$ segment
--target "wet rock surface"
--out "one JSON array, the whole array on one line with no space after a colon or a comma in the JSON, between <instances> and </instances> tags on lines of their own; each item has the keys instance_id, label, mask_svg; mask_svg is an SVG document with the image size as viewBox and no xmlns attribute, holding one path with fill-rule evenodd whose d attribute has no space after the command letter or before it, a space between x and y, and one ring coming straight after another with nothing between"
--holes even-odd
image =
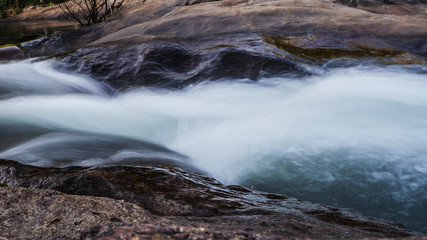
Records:
<instances>
[{"instance_id":1,"label":"wet rock surface","mask_svg":"<svg viewBox=\"0 0 427 240\"><path fill-rule=\"evenodd\" d=\"M70 56L65 57L62 61L67 69L92 75L96 79L106 82L117 88L126 88L132 86L143 86L175 88L181 88L191 84L207 80L236 79L244 79L257 80L261 78L291 74L295 76L303 76L311 73L297 63L287 59L271 54L257 52L225 45L213 49L193 50L178 44L163 42L156 42L148 44L136 45L128 47L114 46L103 48L94 47L80 50Z\"/></svg>"},{"instance_id":2,"label":"wet rock surface","mask_svg":"<svg viewBox=\"0 0 427 240\"><path fill-rule=\"evenodd\" d=\"M251 191L241 187L227 189L214 179L175 168L135 167L112 167L93 169L76 167L70 168L41 168L24 165L11 161L2 161L0 169L0 181L9 186L17 186L30 188L51 189L70 194L106 197L123 200L135 203L154 213L161 215L180 215L207 216L265 212L267 208L251 203L251 199L243 199Z\"/></svg>"},{"instance_id":3,"label":"wet rock surface","mask_svg":"<svg viewBox=\"0 0 427 240\"><path fill-rule=\"evenodd\" d=\"M267 77L286 76L297 78L315 74L312 67L335 66L347 66L363 64L424 64L427 50L426 43L420 40L414 39L410 41L391 40L387 41L376 39L363 38L317 37L288 37L251 34L247 35L234 35L215 38L205 38L194 40L184 40L176 42L158 41L127 46L118 45L83 48L62 58L58 67L72 71L87 74L100 81L106 82L118 89L125 89L136 86L143 86L167 88L180 88L207 80L211 81L235 79L246 79L254 81Z\"/></svg>"},{"instance_id":4,"label":"wet rock surface","mask_svg":"<svg viewBox=\"0 0 427 240\"><path fill-rule=\"evenodd\" d=\"M0 62L8 62L8 61L24 59L25 57L23 51L16 46L8 46L6 47L0 48Z\"/></svg>"},{"instance_id":5,"label":"wet rock surface","mask_svg":"<svg viewBox=\"0 0 427 240\"><path fill-rule=\"evenodd\" d=\"M2 231L9 236L19 236L29 239L32 231L54 237L59 237L69 233L68 238L78 238L76 233L83 229L72 224L76 216L88 216L87 226L96 222L101 226L86 230L84 236L88 238L111 239L118 234L127 234L133 231L140 235L169 232L179 235L184 232L190 235L214 236L219 231L225 239L244 236L251 238L259 234L263 236L329 238L394 237L417 235L417 233L406 230L399 225L382 220L366 217L349 210L335 208L319 204L315 204L280 195L270 194L255 191L238 186L225 186L211 178L177 168L160 166L87 168L76 167L62 168L43 168L24 165L12 161L0 160L0 181L3 185L1 202L8 211L2 213L1 229L24 228L28 231ZM53 222L60 222L56 218L64 219L61 226L61 231L46 227ZM41 218L40 226L35 227L31 218L40 214ZM158 229L138 224L148 222L162 225ZM12 216L15 211L21 211L28 219L18 221L20 215ZM117 222L125 224L118 228L105 223ZM102 212L104 217L100 220L94 212ZM211 229L204 234L199 228ZM146 233L136 229L152 229ZM184 230L177 230L176 226L184 226Z\"/></svg>"}]
</instances>

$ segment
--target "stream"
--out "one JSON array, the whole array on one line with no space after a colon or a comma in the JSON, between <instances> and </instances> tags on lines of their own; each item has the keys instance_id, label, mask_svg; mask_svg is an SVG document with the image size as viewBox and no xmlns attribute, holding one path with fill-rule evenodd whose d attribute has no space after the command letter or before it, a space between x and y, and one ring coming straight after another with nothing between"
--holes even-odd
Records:
<instances>
[{"instance_id":1,"label":"stream","mask_svg":"<svg viewBox=\"0 0 427 240\"><path fill-rule=\"evenodd\" d=\"M98 82L88 76L56 69L54 60L41 61L28 60L0 64L0 158L38 166L53 166L57 167L76 166L141 165L148 161L161 162L205 173L226 184L239 184L259 190L293 196L301 199L355 210L369 216L378 217L398 222L410 229L427 233L427 119L427 75L423 66L364 66L324 69L317 74L297 79L289 77L264 78L256 82L243 79L203 82L178 90L138 87L125 91L118 91L107 84Z\"/></svg>"}]
</instances>

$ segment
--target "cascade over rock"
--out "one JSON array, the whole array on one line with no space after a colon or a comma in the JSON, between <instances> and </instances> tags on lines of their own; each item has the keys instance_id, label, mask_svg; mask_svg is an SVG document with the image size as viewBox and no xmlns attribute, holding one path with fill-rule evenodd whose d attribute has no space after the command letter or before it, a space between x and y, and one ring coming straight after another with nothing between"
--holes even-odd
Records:
<instances>
[{"instance_id":1,"label":"cascade over rock","mask_svg":"<svg viewBox=\"0 0 427 240\"><path fill-rule=\"evenodd\" d=\"M120 148L109 149L122 138L100 140L110 134L130 134L137 131L126 128L132 124L135 103L150 106L147 102L132 101L126 91L136 87L173 88L171 92L207 81L238 80L247 83L269 78L304 79L320 75L324 69L363 65L410 65L403 71L424 73L427 56L427 0L301 0L297 1L281 0L127 0L117 18L106 22L10 46L0 47L0 63L29 58L26 68L31 74L43 69L45 83L51 83L45 89L31 79L8 79L0 87L4 112L2 130L7 137L0 138L0 147L10 156L18 156L20 162L32 162L24 157L34 149L62 149L51 139L66 139L64 148L76 148L93 154L99 143L120 156ZM8 160L0 160L0 219L0 238L38 239L49 238L92 239L113 239L121 236L141 238L153 237L176 238L270 239L293 238L398 238L412 236L422 238L420 233L407 230L400 224L364 216L353 211L305 201L283 195L266 193L235 185L226 186L197 169L181 169L191 165L155 160L138 166L102 166L56 168L31 166ZM294 115L260 102L260 113L250 114L252 120L267 113L269 118L297 122L309 138L295 134L295 139L314 140L314 150L322 149L324 142L311 138L316 131L351 146L361 146L354 155L349 150L350 160L362 156L360 162L364 163L366 145L368 163L379 164L377 172L357 172L351 177L372 176L368 181L407 178L407 189L417 192L425 186L422 177L424 163L419 158L413 168L399 168L403 161L382 164L382 153L372 155L371 148L382 150L359 139L360 127L374 129L371 138L378 144L377 131L402 136L403 145L377 144L396 151L404 157L424 153L424 135L419 133L424 127L423 95L413 89L424 89L418 77L414 77L411 88L403 91L399 80L394 86L390 75L380 75L380 83L370 80L360 95L346 92L338 84L339 97L332 98L328 87L307 94L315 97L304 103L307 95L290 102L291 110L312 106ZM186 115L162 102L164 96L160 94L158 106L166 107L166 114L144 109L151 118L137 120L150 126L137 128L150 136L151 126L176 127L185 116L197 123L198 119L215 121L223 116L212 114L214 120L196 115ZM57 6L28 12L2 21L26 21L67 18ZM160 143L137 144L133 139L121 143L137 146L139 150L157 150L165 156L179 156ZM86 75L106 84L93 85L81 80L62 87L70 72ZM233 110L225 114L224 123L233 123L223 131L246 128L245 121L231 121L240 118ZM79 114L78 99L87 104L86 113L103 113L102 104L111 112L101 116ZM29 61L40 61L53 58L55 72L39 64L35 71ZM115 133L108 125L118 112L125 115L114 120L123 125ZM382 95L372 89L384 86L384 77L391 92ZM255 143L248 141L247 146L270 145L257 134ZM341 141L341 129L351 129L350 141ZM395 117L401 113L421 128L406 128L406 118ZM346 115L348 110L365 108L364 101L374 108ZM271 130L262 124L249 125L270 131L264 134L270 136L279 128ZM71 156L57 156L64 163L73 163ZM93 139L83 148L76 139ZM109 157L109 152L93 158L100 162ZM126 104L131 111L120 111L123 105L111 106L117 102ZM30 114L24 109L39 110L47 114ZM407 169L415 169L418 175L404 175ZM63 118L49 114L62 113L63 108L68 115ZM60 99L59 107L43 103L57 102L52 100ZM355 160L352 166L368 169ZM200 139L179 146L184 149ZM341 153L338 144L337 151L330 154L339 157ZM382 115L391 116L384 125ZM370 156L379 156L377 161L369 161ZM41 158L52 153L48 151L40 153ZM94 119L89 126L85 126L87 119ZM178 116L168 115L172 108ZM16 102L20 111L12 111ZM327 104L327 114L320 114ZM77 105L76 112L66 112ZM306 128L317 123L320 128ZM212 139L212 133L201 140ZM203 152L197 148L190 153ZM58 79L58 72L65 73ZM375 121L363 121L372 117ZM13 146L20 147L15 153ZM154 90L150 96L156 98ZM344 166L341 171L348 174ZM384 128L378 127L378 120ZM299 154L297 147L293 153Z\"/></svg>"}]
</instances>

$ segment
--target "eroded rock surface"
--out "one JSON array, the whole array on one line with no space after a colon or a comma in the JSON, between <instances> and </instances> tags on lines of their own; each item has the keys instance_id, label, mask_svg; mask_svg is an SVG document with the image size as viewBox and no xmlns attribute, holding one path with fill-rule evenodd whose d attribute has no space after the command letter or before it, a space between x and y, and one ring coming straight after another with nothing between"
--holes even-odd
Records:
<instances>
[{"instance_id":1,"label":"eroded rock surface","mask_svg":"<svg viewBox=\"0 0 427 240\"><path fill-rule=\"evenodd\" d=\"M142 86L174 88L181 88L196 83L208 80L246 79L255 81L264 78L282 76L297 78L315 74L309 66L321 67L332 62L338 66L358 65L363 63L380 64L422 64L426 61L422 57L427 50L425 43L415 39L411 40L412 46L408 51L404 41L388 41L365 38L352 38L344 39L336 36L322 37L285 37L251 34L216 37L210 37L193 40L184 40L175 42L161 41L155 41L127 46L117 45L84 48L66 56L60 61L66 69L90 75L98 80L106 82L119 89L124 89L135 86Z\"/></svg>"},{"instance_id":2,"label":"eroded rock surface","mask_svg":"<svg viewBox=\"0 0 427 240\"><path fill-rule=\"evenodd\" d=\"M175 225L167 226L148 224L140 224L136 225L127 225L115 227L116 226L97 226L82 235L82 239L88 240L91 239L102 239L106 240L111 239L130 239L134 240L143 239L195 239L199 240L218 239L230 239L241 240L245 239L252 240L269 240L282 239L281 237L275 236L267 236L260 234L256 234L243 231L220 231L207 228L184 227Z\"/></svg>"},{"instance_id":3,"label":"eroded rock surface","mask_svg":"<svg viewBox=\"0 0 427 240\"><path fill-rule=\"evenodd\" d=\"M13 187L0 187L0 237L15 239L75 239L81 232L90 227L97 224L116 224L120 222L133 222L144 223L153 222L156 217L136 205L129 203L106 198L69 195L59 192L51 190L44 190Z\"/></svg>"},{"instance_id":4,"label":"eroded rock surface","mask_svg":"<svg viewBox=\"0 0 427 240\"><path fill-rule=\"evenodd\" d=\"M116 45L102 48L96 47L81 49L71 56L65 57L62 61L69 69L91 75L96 79L107 82L117 88L124 88L137 85L142 86L180 88L191 84L208 80L227 79L244 79L257 80L263 77L269 77L290 74L294 76L303 76L311 73L297 63L270 53L263 53L242 48L236 48L230 45L222 45L209 49L191 49L175 43L158 42L144 44L125 47ZM266 49L269 45L262 43Z\"/></svg>"},{"instance_id":5,"label":"eroded rock surface","mask_svg":"<svg viewBox=\"0 0 427 240\"><path fill-rule=\"evenodd\" d=\"M243 231L252 236L259 234L263 236L329 238L398 237L417 235L417 233L406 230L399 225L382 220L366 217L349 210L335 208L319 204L315 204L284 196L259 192L237 186L225 186L211 178L177 168L156 166L88 168L73 167L67 168L42 168L24 165L12 161L0 160L0 182L9 186L2 188L1 201L7 211L2 213L3 221L0 221L0 229L17 228L31 229L22 233L23 238L28 238L31 231L56 237L70 232L70 238L77 238L72 233L82 230L74 225L74 219L85 214L91 219L85 226L98 221L102 225L113 221L124 223L147 222L159 224L170 231L176 231L172 225L191 227L184 231L190 234L199 234L200 230L191 228L206 228L211 229L207 235L225 231L223 236L233 236ZM105 226L102 232L98 226L84 236L96 238L103 235L107 230L113 235L130 229ZM54 222L60 222L56 218L64 219L61 232L47 227ZM31 219L35 218L41 213L41 224L35 226ZM22 212L24 221L18 221L20 215L12 216L12 212ZM102 212L105 216L100 220L94 212ZM21 233L6 231L11 237ZM154 217L141 209L146 210L160 217ZM132 224L130 228L138 228L136 224ZM68 212L60 217L60 212ZM183 233L180 229L177 234Z\"/></svg>"}]
</instances>

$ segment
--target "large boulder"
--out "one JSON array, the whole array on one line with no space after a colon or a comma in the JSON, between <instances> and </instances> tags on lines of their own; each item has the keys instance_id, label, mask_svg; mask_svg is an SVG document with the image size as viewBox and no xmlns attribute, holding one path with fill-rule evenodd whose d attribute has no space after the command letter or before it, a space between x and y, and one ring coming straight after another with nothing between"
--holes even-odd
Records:
<instances>
[{"instance_id":1,"label":"large boulder","mask_svg":"<svg viewBox=\"0 0 427 240\"><path fill-rule=\"evenodd\" d=\"M8 46L4 47L1 47L0 50L0 62L5 62L15 60L19 60L25 58L25 54L24 53L21 49L16 46Z\"/></svg>"}]
</instances>

